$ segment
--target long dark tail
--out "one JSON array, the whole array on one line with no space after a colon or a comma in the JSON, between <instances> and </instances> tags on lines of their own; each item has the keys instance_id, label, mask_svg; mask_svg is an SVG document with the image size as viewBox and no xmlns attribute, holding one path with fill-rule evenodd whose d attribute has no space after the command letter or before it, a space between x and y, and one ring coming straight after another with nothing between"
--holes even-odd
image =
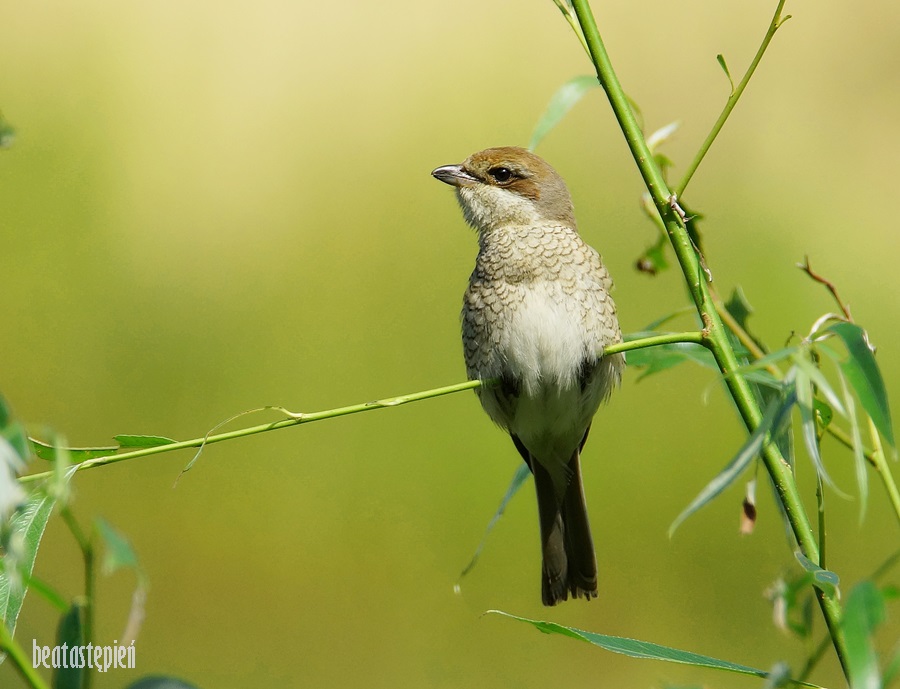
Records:
<instances>
[{"instance_id":1,"label":"long dark tail","mask_svg":"<svg viewBox=\"0 0 900 689\"><path fill-rule=\"evenodd\" d=\"M545 605L552 606L567 599L570 594L575 598L591 599L597 596L597 565L583 491L580 467L579 450L575 451L568 465L568 483L562 496L555 485L546 469L530 455L519 439L513 436L514 442L534 474L538 503L542 550L542 600Z\"/></svg>"}]
</instances>

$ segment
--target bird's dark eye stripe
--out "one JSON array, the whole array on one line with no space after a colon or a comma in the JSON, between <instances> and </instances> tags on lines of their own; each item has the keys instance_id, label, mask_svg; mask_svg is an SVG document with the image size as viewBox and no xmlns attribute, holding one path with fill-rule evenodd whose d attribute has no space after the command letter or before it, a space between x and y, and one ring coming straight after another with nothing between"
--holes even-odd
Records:
<instances>
[{"instance_id":1,"label":"bird's dark eye stripe","mask_svg":"<svg viewBox=\"0 0 900 689\"><path fill-rule=\"evenodd\" d=\"M488 174L498 183L503 183L507 182L514 177L514 173L509 168L502 166L498 166L488 170Z\"/></svg>"}]
</instances>

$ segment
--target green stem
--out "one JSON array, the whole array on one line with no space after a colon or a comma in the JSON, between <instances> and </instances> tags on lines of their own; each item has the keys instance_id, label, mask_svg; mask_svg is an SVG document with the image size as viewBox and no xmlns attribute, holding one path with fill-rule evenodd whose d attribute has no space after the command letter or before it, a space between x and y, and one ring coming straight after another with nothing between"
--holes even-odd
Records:
<instances>
[{"instance_id":1,"label":"green stem","mask_svg":"<svg viewBox=\"0 0 900 689\"><path fill-rule=\"evenodd\" d=\"M690 292L707 333L707 344L725 378L725 383L746 426L751 431L759 425L763 415L747 380L738 373L739 362L728 337L726 329L711 297L699 259L673 201L672 195L648 148L612 66L596 25L588 0L574 0L573 5L589 47L598 78L605 91L644 181L665 224L667 233L679 262ZM762 458L784 509L800 550L812 562L819 563L819 551L811 525L805 511L790 467L771 438L762 447ZM840 623L840 605L835 596L816 589L817 597L844 674L848 677L846 645Z\"/></svg>"},{"instance_id":2,"label":"green stem","mask_svg":"<svg viewBox=\"0 0 900 689\"><path fill-rule=\"evenodd\" d=\"M679 184L675 187L674 192L677 196L681 196L702 161L715 140L744 91L754 73L776 32L781 25L790 18L790 14L782 18L781 14L786 0L779 0L775 13L770 23L766 34L754 58L737 87L733 89L721 113L685 173Z\"/></svg>"},{"instance_id":3,"label":"green stem","mask_svg":"<svg viewBox=\"0 0 900 689\"><path fill-rule=\"evenodd\" d=\"M69 471L76 472L138 458L185 449L203 447L207 445L261 433L332 418L390 407L478 388L482 386L482 381L475 380L385 399L310 413L294 413L280 407L269 407L263 408L280 411L291 417L279 421L244 428L218 434L208 434L203 437L89 459L72 466ZM698 330L679 333L668 333L615 344L605 348L604 355L618 353L665 344L684 342L706 345L706 334ZM30 483L49 478L53 471L46 471L19 478L20 483ZM84 541L75 535L81 545Z\"/></svg>"},{"instance_id":4,"label":"green stem","mask_svg":"<svg viewBox=\"0 0 900 689\"><path fill-rule=\"evenodd\" d=\"M871 455L871 460L876 470L879 474L886 489L896 517L900 521L900 494L894 481L892 473L886 462L886 457L879 433L870 416L868 421L870 436L875 449Z\"/></svg>"},{"instance_id":5,"label":"green stem","mask_svg":"<svg viewBox=\"0 0 900 689\"><path fill-rule=\"evenodd\" d=\"M670 333L647 337L624 342L606 347L603 353L607 355L667 344L680 343L693 343L707 346L706 334L702 331L688 331L690 332Z\"/></svg>"},{"instance_id":6,"label":"green stem","mask_svg":"<svg viewBox=\"0 0 900 689\"><path fill-rule=\"evenodd\" d=\"M884 486L894 513L900 523L900 494L892 473L886 462L883 451L871 451L863 447L863 455L867 461L878 473ZM831 423L825 430L835 439L850 450L854 450L854 443L852 437L844 430Z\"/></svg>"},{"instance_id":7,"label":"green stem","mask_svg":"<svg viewBox=\"0 0 900 689\"><path fill-rule=\"evenodd\" d=\"M20 674L32 689L49 689L49 685L45 683L32 665L31 659L27 657L26 653L12 636L5 623L0 620L0 650L6 653L8 657Z\"/></svg>"},{"instance_id":8,"label":"green stem","mask_svg":"<svg viewBox=\"0 0 900 689\"><path fill-rule=\"evenodd\" d=\"M94 573L94 552L92 540L83 532L68 505L60 509L60 515L75 539L82 553L84 565L84 577L85 599L83 610L83 638L85 644L93 643L94 593L95 578ZM90 689L92 673L85 670L82 676L83 680L82 689Z\"/></svg>"},{"instance_id":9,"label":"green stem","mask_svg":"<svg viewBox=\"0 0 900 689\"><path fill-rule=\"evenodd\" d=\"M819 566L823 569L827 569L827 555L826 512L824 498L824 489L822 477L817 475L817 486L816 491L818 524Z\"/></svg>"}]
</instances>

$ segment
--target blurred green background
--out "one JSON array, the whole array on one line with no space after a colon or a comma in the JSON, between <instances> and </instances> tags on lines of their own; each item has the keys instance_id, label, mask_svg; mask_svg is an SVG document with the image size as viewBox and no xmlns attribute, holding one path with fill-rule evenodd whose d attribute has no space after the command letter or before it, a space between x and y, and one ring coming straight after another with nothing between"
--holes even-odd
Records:
<instances>
[{"instance_id":1,"label":"blurred green background","mask_svg":"<svg viewBox=\"0 0 900 689\"><path fill-rule=\"evenodd\" d=\"M553 91L567 78L591 71L581 48L550 0L479 2L58 2L5 3L0 31L0 108L17 129L15 145L0 154L0 286L3 302L1 389L20 418L60 430L72 444L105 444L118 432L194 438L235 412L271 403L309 412L464 380L457 312L477 246L448 189L428 172L490 145L524 144ZM742 487L735 487L667 539L668 524L739 447L745 433L711 372L686 367L637 383L634 370L596 421L585 459L585 479L601 570L601 598L548 610L540 607L538 522L530 485L512 504L458 596L452 590L520 460L469 393L216 445L173 490L189 452L126 463L77 475L74 508L84 523L101 514L130 538L152 582L137 653L138 671L179 674L203 687L567 687L758 686L760 682L616 656L482 613L494 608L601 632L645 639L765 668L782 659L799 664L805 645L774 630L763 590L795 568L769 490L761 487L759 528L751 538L737 535ZM896 200L900 121L900 4L787 3L794 16L779 33L747 93L684 198L705 216L706 250L722 292L741 283L757 311L753 324L775 347L834 307L827 294L793 266L805 256L836 284L875 343L895 406L900 404ZM721 52L738 79L763 35L776 2L595 3L595 13L620 77L651 131L675 119L683 125L665 152L683 169L724 103L729 87L714 57ZM600 90L595 91L539 147L571 187L582 232L602 253L613 275L623 330L635 331L686 302L678 273L649 278L632 267L656 232L639 210L640 180ZM857 503L830 494L830 564L848 585L870 572L899 541L882 488L873 482L868 514L860 526ZM70 537L55 519L48 529L35 572L71 597L81 591L80 560ZM134 579L124 572L100 581L97 637L106 644L123 631ZM19 639L51 645L56 622L51 606L31 593L17 627ZM826 460L839 485L855 494L850 454L828 442ZM98 678L97 687L121 687L139 674L121 671ZM840 685L835 661L828 659L813 680ZM808 506L814 505L810 464L799 463ZM896 617L881 638L886 652L899 632ZM0 668L0 685L18 686L7 664Z\"/></svg>"}]
</instances>

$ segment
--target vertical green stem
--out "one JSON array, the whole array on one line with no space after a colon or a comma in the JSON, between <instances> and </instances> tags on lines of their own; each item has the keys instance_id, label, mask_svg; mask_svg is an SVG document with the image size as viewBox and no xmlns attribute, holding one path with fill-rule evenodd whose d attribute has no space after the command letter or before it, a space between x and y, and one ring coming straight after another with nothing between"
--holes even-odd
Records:
<instances>
[{"instance_id":1,"label":"vertical green stem","mask_svg":"<svg viewBox=\"0 0 900 689\"><path fill-rule=\"evenodd\" d=\"M672 196L649 150L622 88L613 69L587 0L573 0L573 5L589 48L599 81L605 91L647 188L662 219L696 307L708 334L707 344L725 378L726 385L748 429L752 431L760 424L762 414L747 380L737 372L740 364L709 292L700 260L674 204ZM769 440L763 445L762 458L780 499L801 552L813 562L819 563L819 551L811 525L806 514L790 467L774 443ZM840 605L835 597L815 589L834 647L847 676L845 641L840 624Z\"/></svg>"},{"instance_id":2,"label":"vertical green stem","mask_svg":"<svg viewBox=\"0 0 900 689\"><path fill-rule=\"evenodd\" d=\"M817 476L817 487L816 492L817 504L818 526L819 562L819 566L824 569L827 569L827 554L826 513L824 499L824 486L821 476Z\"/></svg>"},{"instance_id":3,"label":"vertical green stem","mask_svg":"<svg viewBox=\"0 0 900 689\"><path fill-rule=\"evenodd\" d=\"M79 546L82 553L84 565L84 575L85 599L83 609L83 636L85 644L93 644L94 590L95 577L94 572L94 550L91 538L84 533L67 505L60 510L60 514ZM90 689L92 678L92 673L86 669L82 674L83 681L81 689Z\"/></svg>"}]
</instances>

